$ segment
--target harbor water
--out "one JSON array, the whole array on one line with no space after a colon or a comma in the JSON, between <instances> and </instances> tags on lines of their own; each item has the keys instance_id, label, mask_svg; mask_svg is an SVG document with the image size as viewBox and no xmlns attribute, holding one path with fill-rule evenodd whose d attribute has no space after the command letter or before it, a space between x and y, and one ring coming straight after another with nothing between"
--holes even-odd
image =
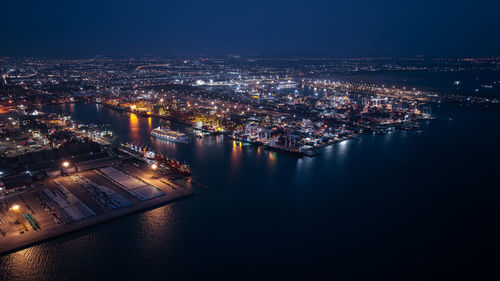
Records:
<instances>
[{"instance_id":1,"label":"harbor water","mask_svg":"<svg viewBox=\"0 0 500 281\"><path fill-rule=\"evenodd\" d=\"M72 115L75 120L88 123L95 119L109 125L118 141L149 145L153 150L187 163L192 167L194 179L211 189L195 189L195 195L162 207L127 216L68 235L62 236L18 252L0 257L0 280L285 280L317 280L321 279L366 280L396 278L401 280L416 279L468 279L495 267L492 257L499 257L498 205L500 194L497 184L500 154L498 149L500 113L493 111L478 111L444 106L432 108L438 119L421 123L421 131L394 131L384 135L365 135L320 149L320 156L299 159L253 146L232 141L223 136L206 136L198 139L188 128L172 123L173 128L189 133L192 140L191 144L176 144L151 138L150 131L166 121L160 119L143 117L106 108L99 104L75 104L44 106L42 112L60 112Z\"/></svg>"}]
</instances>

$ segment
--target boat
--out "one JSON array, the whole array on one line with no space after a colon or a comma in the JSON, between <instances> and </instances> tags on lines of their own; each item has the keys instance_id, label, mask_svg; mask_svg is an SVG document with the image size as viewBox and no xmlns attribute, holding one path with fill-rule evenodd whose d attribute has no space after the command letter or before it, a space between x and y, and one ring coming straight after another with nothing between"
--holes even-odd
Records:
<instances>
[{"instance_id":1,"label":"boat","mask_svg":"<svg viewBox=\"0 0 500 281\"><path fill-rule=\"evenodd\" d=\"M143 155L143 151L145 147L142 147L138 145L131 143L124 143L119 146L118 149L123 152L134 157L142 157Z\"/></svg>"},{"instance_id":2,"label":"boat","mask_svg":"<svg viewBox=\"0 0 500 281\"><path fill-rule=\"evenodd\" d=\"M274 151L286 154L291 156L300 157L304 156L304 153L301 151L297 149L290 148L286 148L281 146L274 145L270 145L266 144L265 146L264 144L264 148L271 151Z\"/></svg>"},{"instance_id":3,"label":"boat","mask_svg":"<svg viewBox=\"0 0 500 281\"><path fill-rule=\"evenodd\" d=\"M151 135L154 137L165 140L173 142L182 143L189 143L190 139L189 138L186 134L176 131L175 131L168 129L159 127L157 128L152 130Z\"/></svg>"},{"instance_id":4,"label":"boat","mask_svg":"<svg viewBox=\"0 0 500 281\"><path fill-rule=\"evenodd\" d=\"M312 150L314 149L314 145L310 145L304 144L306 145L302 145L300 148L301 151Z\"/></svg>"},{"instance_id":5,"label":"boat","mask_svg":"<svg viewBox=\"0 0 500 281\"><path fill-rule=\"evenodd\" d=\"M178 161L174 159L171 159L160 154L156 154L154 158L155 161L161 166L163 166L176 173L186 177L186 176L190 176L192 172L190 168L187 164L182 164Z\"/></svg>"},{"instance_id":6,"label":"boat","mask_svg":"<svg viewBox=\"0 0 500 281\"><path fill-rule=\"evenodd\" d=\"M257 139L250 139L245 137L241 138L240 137L232 136L233 137L229 137L233 140L245 143L247 143L258 146L262 146L263 144L263 142Z\"/></svg>"},{"instance_id":7,"label":"boat","mask_svg":"<svg viewBox=\"0 0 500 281\"><path fill-rule=\"evenodd\" d=\"M150 164L157 164L162 167L166 168L177 174L179 174L186 177L191 175L191 170L188 164L182 164L177 160L170 158L166 157L151 150L149 150L147 145L143 146L132 144L127 143L121 145L120 150L130 155L145 161ZM133 166L139 167L138 165Z\"/></svg>"}]
</instances>

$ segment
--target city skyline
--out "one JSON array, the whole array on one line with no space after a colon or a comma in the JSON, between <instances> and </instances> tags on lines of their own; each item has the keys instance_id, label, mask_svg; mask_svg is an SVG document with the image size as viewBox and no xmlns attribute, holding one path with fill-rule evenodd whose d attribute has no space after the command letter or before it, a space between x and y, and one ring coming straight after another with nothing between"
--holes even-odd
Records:
<instances>
[{"instance_id":1,"label":"city skyline","mask_svg":"<svg viewBox=\"0 0 500 281\"><path fill-rule=\"evenodd\" d=\"M484 0L401 1L335 0L283 1L172 0L38 1L27 0L2 3L0 55L0 281L86 280L404 280L486 280L498 275L498 208L500 197L497 185L500 129L500 2Z\"/></svg>"}]
</instances>

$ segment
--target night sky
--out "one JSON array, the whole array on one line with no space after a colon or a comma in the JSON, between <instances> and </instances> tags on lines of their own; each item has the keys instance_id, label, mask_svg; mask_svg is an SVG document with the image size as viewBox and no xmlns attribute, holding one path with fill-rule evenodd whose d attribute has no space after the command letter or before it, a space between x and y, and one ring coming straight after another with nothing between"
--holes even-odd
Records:
<instances>
[{"instance_id":1,"label":"night sky","mask_svg":"<svg viewBox=\"0 0 500 281\"><path fill-rule=\"evenodd\" d=\"M2 1L0 8L1 39L0 44L0 56L74 56L97 55L221 55L232 54L274 56L316 56L349 57L388 56L500 56L500 1L446 1L433 0L405 1L399 0L377 1L274 1L270 0L264 1L199 1L193 0L171 1L92 0L82 1L24 1Z\"/></svg>"}]
</instances>

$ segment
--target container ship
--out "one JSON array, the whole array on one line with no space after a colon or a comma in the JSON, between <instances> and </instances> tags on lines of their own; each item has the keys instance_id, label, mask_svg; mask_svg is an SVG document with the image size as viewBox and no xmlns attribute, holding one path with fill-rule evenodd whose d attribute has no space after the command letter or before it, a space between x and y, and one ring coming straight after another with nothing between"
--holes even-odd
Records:
<instances>
[{"instance_id":1,"label":"container ship","mask_svg":"<svg viewBox=\"0 0 500 281\"><path fill-rule=\"evenodd\" d=\"M173 142L182 143L189 143L190 139L189 138L186 134L176 131L170 130L171 129L161 128L159 127L153 130L152 129L151 135L154 137L165 140Z\"/></svg>"}]
</instances>

